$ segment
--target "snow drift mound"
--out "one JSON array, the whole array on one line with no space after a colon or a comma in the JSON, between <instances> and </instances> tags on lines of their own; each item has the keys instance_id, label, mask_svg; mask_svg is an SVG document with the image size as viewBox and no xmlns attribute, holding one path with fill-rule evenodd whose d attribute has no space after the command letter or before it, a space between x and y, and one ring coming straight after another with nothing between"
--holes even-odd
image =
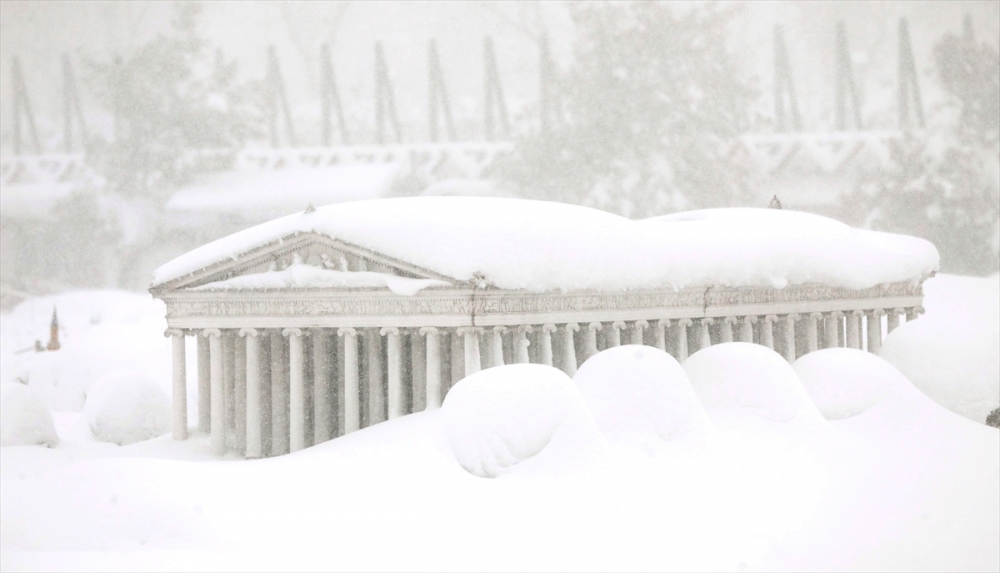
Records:
<instances>
[{"instance_id":1,"label":"snow drift mound","mask_svg":"<svg viewBox=\"0 0 1000 573\"><path fill-rule=\"evenodd\" d=\"M715 345L698 351L686 360L683 367L699 400L713 421L744 421L748 418L779 423L802 423L821 427L824 423L822 416L810 400L792 367L777 353L761 345L739 342Z\"/></svg>"},{"instance_id":2,"label":"snow drift mound","mask_svg":"<svg viewBox=\"0 0 1000 573\"><path fill-rule=\"evenodd\" d=\"M580 445L581 437L586 437L588 426L593 429L593 421L581 396L570 378L557 368L534 364L517 364L487 369L463 379L449 391L442 407L444 430L457 461L469 472L480 477L496 477L506 470L539 454L544 449L558 448L556 441L571 447Z\"/></svg>"},{"instance_id":3,"label":"snow drift mound","mask_svg":"<svg viewBox=\"0 0 1000 573\"><path fill-rule=\"evenodd\" d=\"M903 324L887 337L879 354L906 376L916 388L936 402L954 412L984 424L989 413L1000 405L1000 286L1000 274L987 278L938 275L924 283L926 314L917 320Z\"/></svg>"},{"instance_id":4,"label":"snow drift mound","mask_svg":"<svg viewBox=\"0 0 1000 573\"><path fill-rule=\"evenodd\" d=\"M586 402L597 425L609 440L647 444L656 440L668 440L678 435L700 434L709 427L708 418L688 380L684 370L674 358L665 352L649 346L626 345L607 349L588 359L580 368L573 379Z\"/></svg>"},{"instance_id":5,"label":"snow drift mound","mask_svg":"<svg viewBox=\"0 0 1000 573\"><path fill-rule=\"evenodd\" d=\"M59 442L52 414L42 400L28 387L20 383L0 384L0 445L5 446L34 445L56 446Z\"/></svg>"},{"instance_id":6,"label":"snow drift mound","mask_svg":"<svg viewBox=\"0 0 1000 573\"><path fill-rule=\"evenodd\" d=\"M843 419L857 415L895 395L915 391L904 375L886 361L868 352L846 348L830 348L806 354L795 362L794 369L807 393L826 420Z\"/></svg>"},{"instance_id":7,"label":"snow drift mound","mask_svg":"<svg viewBox=\"0 0 1000 573\"><path fill-rule=\"evenodd\" d=\"M93 433L99 441L125 445L150 439L166 433L170 430L171 416L171 402L165 393L152 381L144 377L128 374L113 374L102 378L96 382L89 393L83 410Z\"/></svg>"}]
</instances>

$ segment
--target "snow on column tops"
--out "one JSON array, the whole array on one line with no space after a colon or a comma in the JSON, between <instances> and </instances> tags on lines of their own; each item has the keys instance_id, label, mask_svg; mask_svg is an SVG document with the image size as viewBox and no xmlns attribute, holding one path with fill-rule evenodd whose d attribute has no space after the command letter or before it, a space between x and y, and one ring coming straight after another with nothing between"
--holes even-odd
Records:
<instances>
[{"instance_id":1,"label":"snow on column tops","mask_svg":"<svg viewBox=\"0 0 1000 573\"><path fill-rule=\"evenodd\" d=\"M519 199L476 197L416 197L371 200L332 205L270 221L202 246L158 268L154 275L153 287L297 233L318 233L390 256L464 282L480 273L492 287L539 292L588 290L610 292L635 289L680 288L704 286L783 286L810 283L859 289L892 282L921 280L938 269L939 257L933 244L918 238L857 229L817 215L775 209L717 209L689 212L637 221L594 209L561 203Z\"/></svg>"}]
</instances>

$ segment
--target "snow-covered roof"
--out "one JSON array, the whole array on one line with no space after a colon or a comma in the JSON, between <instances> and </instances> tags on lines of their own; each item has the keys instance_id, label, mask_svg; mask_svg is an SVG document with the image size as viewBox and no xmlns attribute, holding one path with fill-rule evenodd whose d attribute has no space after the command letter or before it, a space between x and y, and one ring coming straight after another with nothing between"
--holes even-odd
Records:
<instances>
[{"instance_id":1,"label":"snow-covered roof","mask_svg":"<svg viewBox=\"0 0 1000 573\"><path fill-rule=\"evenodd\" d=\"M262 215L272 217L277 214L305 208L308 204L321 205L350 201L379 198L385 195L400 168L399 163L373 163L321 167L274 169L248 169L215 173L201 176L194 182L177 191L169 200L166 206L169 211L200 213L242 213L251 217Z\"/></svg>"},{"instance_id":2,"label":"snow-covered roof","mask_svg":"<svg viewBox=\"0 0 1000 573\"><path fill-rule=\"evenodd\" d=\"M851 288L867 288L878 284L922 279L938 268L939 256L933 244L918 238L857 229L821 216L784 210L756 209L725 209L698 211L637 221L594 209L559 203L517 199L474 197L417 197L363 201L330 205L267 222L202 246L156 269L154 287L223 261L236 259L258 248L296 234L315 233L367 249L459 281L482 277L493 287L541 292L591 290L609 292L639 289L709 286L772 286L813 283Z\"/></svg>"}]
</instances>

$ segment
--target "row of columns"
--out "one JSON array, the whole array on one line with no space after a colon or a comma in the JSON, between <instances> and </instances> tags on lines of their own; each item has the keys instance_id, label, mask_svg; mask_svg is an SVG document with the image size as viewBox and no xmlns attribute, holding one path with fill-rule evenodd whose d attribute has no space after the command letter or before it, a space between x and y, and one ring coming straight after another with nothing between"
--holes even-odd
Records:
<instances>
[{"instance_id":1,"label":"row of columns","mask_svg":"<svg viewBox=\"0 0 1000 573\"><path fill-rule=\"evenodd\" d=\"M448 390L458 380L479 370L511 363L537 363L558 367L572 377L581 363L603 349L624 344L651 345L668 352L682 363L692 351L718 343L738 341L762 344L779 352L790 362L805 353L828 347L844 346L878 352L882 337L882 315L887 315L887 331L895 330L903 316L912 321L922 308L772 315L479 327L366 328L312 329L207 329L200 331L167 330L173 341L173 438L186 440L188 432L187 413L185 334L197 334L198 429L209 434L212 450L220 455L231 449L250 458L289 453L410 412L439 408Z\"/></svg>"}]
</instances>

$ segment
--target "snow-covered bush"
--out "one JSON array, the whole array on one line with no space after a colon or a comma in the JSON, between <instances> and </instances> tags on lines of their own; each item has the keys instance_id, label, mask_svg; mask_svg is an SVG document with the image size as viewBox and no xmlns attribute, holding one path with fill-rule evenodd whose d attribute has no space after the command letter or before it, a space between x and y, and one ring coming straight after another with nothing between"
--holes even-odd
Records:
<instances>
[{"instance_id":1,"label":"snow-covered bush","mask_svg":"<svg viewBox=\"0 0 1000 573\"><path fill-rule=\"evenodd\" d=\"M101 441L124 445L150 439L166 433L170 430L171 416L171 403L169 398L153 381L141 376L121 373L106 376L97 381L89 391L84 409L85 414L93 434Z\"/></svg>"},{"instance_id":2,"label":"snow-covered bush","mask_svg":"<svg viewBox=\"0 0 1000 573\"><path fill-rule=\"evenodd\" d=\"M649 346L627 345L607 349L588 359L580 368L573 379L587 403L597 425L609 440L646 444L656 440L668 440L680 434L698 434L709 428L709 421L683 369L675 359L665 352Z\"/></svg>"},{"instance_id":3,"label":"snow-covered bush","mask_svg":"<svg viewBox=\"0 0 1000 573\"><path fill-rule=\"evenodd\" d=\"M800 422L810 425L823 425L823 418L806 393L795 372L782 356L763 346L749 343L736 342L716 345L697 351L684 362L683 367L701 403L713 421L745 421L762 420L781 423Z\"/></svg>"},{"instance_id":4,"label":"snow-covered bush","mask_svg":"<svg viewBox=\"0 0 1000 573\"><path fill-rule=\"evenodd\" d=\"M509 468L541 453L543 449L586 447L589 430L597 433L585 403L570 378L555 368L534 364L516 364L483 370L464 379L450 390L442 406L443 427L456 459L468 472L480 477L496 477Z\"/></svg>"},{"instance_id":5,"label":"snow-covered bush","mask_svg":"<svg viewBox=\"0 0 1000 573\"><path fill-rule=\"evenodd\" d=\"M0 445L5 446L32 445L44 445L52 448L60 442L54 425L53 416L43 401L28 387L20 383L0 384Z\"/></svg>"},{"instance_id":6,"label":"snow-covered bush","mask_svg":"<svg viewBox=\"0 0 1000 573\"><path fill-rule=\"evenodd\" d=\"M913 391L913 387L903 374L886 361L868 352L846 348L830 348L806 354L795 362L794 369L810 398L827 420L836 420L858 415L895 394Z\"/></svg>"}]
</instances>

